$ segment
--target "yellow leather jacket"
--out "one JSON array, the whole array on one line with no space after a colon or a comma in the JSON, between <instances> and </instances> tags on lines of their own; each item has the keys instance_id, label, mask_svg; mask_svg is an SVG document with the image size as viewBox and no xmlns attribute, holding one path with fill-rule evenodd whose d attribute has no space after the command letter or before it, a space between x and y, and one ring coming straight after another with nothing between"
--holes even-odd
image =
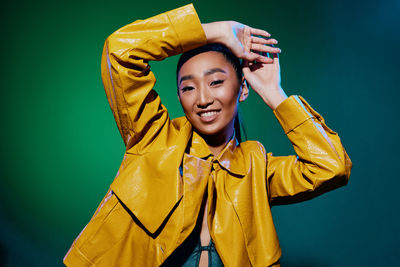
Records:
<instances>
[{"instance_id":1,"label":"yellow leather jacket","mask_svg":"<svg viewBox=\"0 0 400 267\"><path fill-rule=\"evenodd\" d=\"M193 133L191 125L184 116L171 121L166 110L153 88L156 80L150 69L149 61L163 59L205 44L207 40L192 4L140 21L136 21L119 29L106 39L101 64L103 82L110 106L126 146L126 152L117 175L92 218L74 242L64 259L66 266L160 266L194 229L204 193L208 191L209 203L208 220L211 236L225 266L269 266L277 263L281 253L269 205L305 200L347 183L350 174L351 162L344 149L337 134L327 127L322 117L309 106L301 97L291 96L279 105L274 113L294 147L297 156L276 157L266 152L260 142L248 141L238 144L236 139L232 139L218 157L211 156L206 143L201 137Z\"/></svg>"}]
</instances>

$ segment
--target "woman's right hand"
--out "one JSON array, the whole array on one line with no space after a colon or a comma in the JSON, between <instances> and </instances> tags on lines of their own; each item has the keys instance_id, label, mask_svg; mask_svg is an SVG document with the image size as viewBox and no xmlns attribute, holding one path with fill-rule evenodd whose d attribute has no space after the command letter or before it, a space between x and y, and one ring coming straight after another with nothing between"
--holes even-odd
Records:
<instances>
[{"instance_id":1,"label":"woman's right hand","mask_svg":"<svg viewBox=\"0 0 400 267\"><path fill-rule=\"evenodd\" d=\"M280 48L268 46L272 44L277 44L277 40L270 38L270 34L264 30L253 28L235 21L221 21L219 22L215 22L204 24L202 24L206 36L209 43L221 43L226 46L238 57L251 62L256 61L262 63L270 63L274 60L266 56L266 53L280 53Z\"/></svg>"}]
</instances>

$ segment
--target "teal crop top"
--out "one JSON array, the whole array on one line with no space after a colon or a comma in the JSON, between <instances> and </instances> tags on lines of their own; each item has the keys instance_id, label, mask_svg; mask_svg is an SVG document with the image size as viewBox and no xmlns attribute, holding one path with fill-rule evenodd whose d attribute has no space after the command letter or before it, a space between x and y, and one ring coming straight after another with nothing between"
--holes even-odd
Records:
<instances>
[{"instance_id":1,"label":"teal crop top","mask_svg":"<svg viewBox=\"0 0 400 267\"><path fill-rule=\"evenodd\" d=\"M200 257L203 250L208 250L208 267L222 267L224 266L211 239L208 246L201 246L200 239L198 235L198 239L196 242L194 239L187 243L185 243L186 241L174 251L170 257L166 261L162 266L165 267L179 266L184 267L195 267L199 266Z\"/></svg>"},{"instance_id":2,"label":"teal crop top","mask_svg":"<svg viewBox=\"0 0 400 267\"><path fill-rule=\"evenodd\" d=\"M200 227L198 222L196 227L186 240L172 253L164 263L161 267L198 267L200 259L201 253L204 250L208 251L208 267L222 267L224 266L217 252L212 240L211 238L208 246L201 246L200 233Z\"/></svg>"}]
</instances>

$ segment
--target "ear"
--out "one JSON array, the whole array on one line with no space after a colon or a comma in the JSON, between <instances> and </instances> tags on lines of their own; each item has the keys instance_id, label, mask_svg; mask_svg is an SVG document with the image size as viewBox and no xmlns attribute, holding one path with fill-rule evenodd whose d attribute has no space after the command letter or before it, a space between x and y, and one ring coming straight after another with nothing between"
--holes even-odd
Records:
<instances>
[{"instance_id":1,"label":"ear","mask_svg":"<svg viewBox=\"0 0 400 267\"><path fill-rule=\"evenodd\" d=\"M249 94L249 90L247 85L247 81L246 81L243 76L242 80L241 89L240 91L239 102L242 102L246 100Z\"/></svg>"}]
</instances>

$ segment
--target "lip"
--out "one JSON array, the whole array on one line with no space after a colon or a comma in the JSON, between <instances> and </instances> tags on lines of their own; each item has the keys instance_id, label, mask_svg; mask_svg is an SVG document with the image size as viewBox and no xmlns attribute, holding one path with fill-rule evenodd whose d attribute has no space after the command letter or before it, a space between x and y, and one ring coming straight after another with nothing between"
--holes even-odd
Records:
<instances>
[{"instance_id":1,"label":"lip","mask_svg":"<svg viewBox=\"0 0 400 267\"><path fill-rule=\"evenodd\" d=\"M212 122L217 119L221 111L220 109L214 109L212 110L203 110L199 112L197 112L197 114L202 122L207 123Z\"/></svg>"}]
</instances>

